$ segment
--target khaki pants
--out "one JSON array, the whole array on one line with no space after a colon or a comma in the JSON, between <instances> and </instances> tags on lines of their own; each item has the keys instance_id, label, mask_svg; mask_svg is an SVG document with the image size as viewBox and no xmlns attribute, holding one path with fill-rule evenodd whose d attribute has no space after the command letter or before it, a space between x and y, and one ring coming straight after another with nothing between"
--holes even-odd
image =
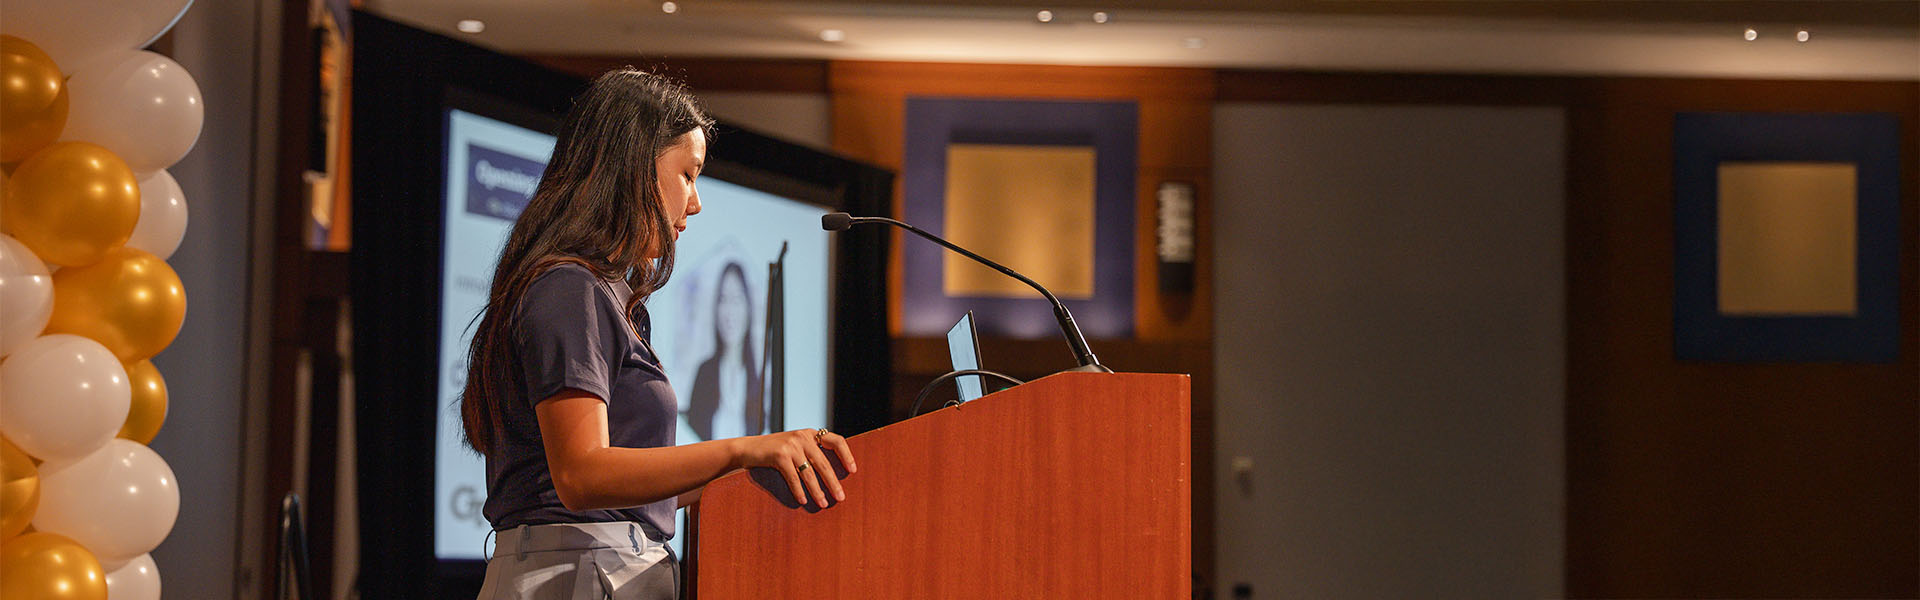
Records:
<instances>
[{"instance_id":1,"label":"khaki pants","mask_svg":"<svg viewBox=\"0 0 1920 600\"><path fill-rule=\"evenodd\" d=\"M664 543L649 540L636 522L608 522L523 526L498 532L495 554L487 561L486 577L477 600L674 600L680 596L678 562Z\"/></svg>"}]
</instances>

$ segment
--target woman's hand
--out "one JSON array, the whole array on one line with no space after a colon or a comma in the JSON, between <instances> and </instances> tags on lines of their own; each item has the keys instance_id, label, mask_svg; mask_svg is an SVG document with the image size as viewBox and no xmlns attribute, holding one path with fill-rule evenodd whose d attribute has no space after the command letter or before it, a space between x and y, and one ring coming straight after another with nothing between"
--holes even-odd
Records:
<instances>
[{"instance_id":1,"label":"woman's hand","mask_svg":"<svg viewBox=\"0 0 1920 600\"><path fill-rule=\"evenodd\" d=\"M845 493L834 470L822 448L832 449L850 474L857 471L855 460L843 436L823 430L806 429L735 439L735 452L740 467L769 467L778 470L785 479L798 504L807 504L806 494L812 495L819 507L828 506L827 494L831 493L835 501L844 501Z\"/></svg>"}]
</instances>

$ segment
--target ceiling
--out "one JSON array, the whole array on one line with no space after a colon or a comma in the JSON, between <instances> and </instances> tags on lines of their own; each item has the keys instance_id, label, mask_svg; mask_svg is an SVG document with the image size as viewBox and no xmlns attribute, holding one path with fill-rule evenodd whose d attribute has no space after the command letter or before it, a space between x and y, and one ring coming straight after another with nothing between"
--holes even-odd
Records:
<instances>
[{"instance_id":1,"label":"ceiling","mask_svg":"<svg viewBox=\"0 0 1920 600\"><path fill-rule=\"evenodd\" d=\"M1124 10L1145 12L1182 11L1258 14L1485 17L1490 18L1542 18L1639 22L1727 22L1747 20L1770 23L1877 25L1905 23L1910 27L1920 27L1920 2L1893 0L1738 1L1734 0L1259 0L1131 0L1127 2L1088 0L1037 2L1030 0L950 0L938 3L921 0L868 0L861 2L822 2L806 4L913 8L936 7L1012 8L1024 11L1043 9ZM766 0L744 0L726 4L775 6L801 4Z\"/></svg>"},{"instance_id":2,"label":"ceiling","mask_svg":"<svg viewBox=\"0 0 1920 600\"><path fill-rule=\"evenodd\" d=\"M859 2L783 2L764 0L677 0L670 14L659 0L365 0L364 7L382 15L509 53L658 57L741 57L1444 72L1920 80L1920 1L1667 1L1236 0L1093 2L866 0ZM464 19L481 20L485 31L461 34L455 24ZM1742 39L1750 27L1757 39Z\"/></svg>"}]
</instances>

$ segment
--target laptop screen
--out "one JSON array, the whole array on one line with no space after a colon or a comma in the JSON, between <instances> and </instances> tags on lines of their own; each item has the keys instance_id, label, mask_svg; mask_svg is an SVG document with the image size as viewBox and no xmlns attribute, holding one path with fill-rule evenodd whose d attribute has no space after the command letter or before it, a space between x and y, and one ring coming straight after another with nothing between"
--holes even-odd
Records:
<instances>
[{"instance_id":1,"label":"laptop screen","mask_svg":"<svg viewBox=\"0 0 1920 600\"><path fill-rule=\"evenodd\" d=\"M952 366L955 371L975 369L981 369L976 332L970 310L948 331L947 336ZM960 401L965 402L974 400L984 395L982 379L977 375L967 375L955 378Z\"/></svg>"}]
</instances>

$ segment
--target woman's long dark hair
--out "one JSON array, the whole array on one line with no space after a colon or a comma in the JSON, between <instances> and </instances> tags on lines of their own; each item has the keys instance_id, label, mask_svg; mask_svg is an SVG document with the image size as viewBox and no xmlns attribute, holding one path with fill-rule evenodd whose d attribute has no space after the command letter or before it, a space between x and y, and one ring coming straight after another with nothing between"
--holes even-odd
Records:
<instances>
[{"instance_id":1,"label":"woman's long dark hair","mask_svg":"<svg viewBox=\"0 0 1920 600\"><path fill-rule=\"evenodd\" d=\"M461 398L462 418L467 444L484 455L492 449L503 422L501 402L518 379L512 364L510 343L518 306L528 286L539 274L562 262L580 264L608 281L624 277L634 292L626 311L631 320L643 300L666 283L675 264L672 228L659 195L656 157L675 146L681 135L698 130L711 142L714 123L685 88L673 79L628 68L602 74L575 100L560 127L553 154L529 203L514 224L495 269L486 306L475 331L468 358L469 369Z\"/></svg>"}]
</instances>

